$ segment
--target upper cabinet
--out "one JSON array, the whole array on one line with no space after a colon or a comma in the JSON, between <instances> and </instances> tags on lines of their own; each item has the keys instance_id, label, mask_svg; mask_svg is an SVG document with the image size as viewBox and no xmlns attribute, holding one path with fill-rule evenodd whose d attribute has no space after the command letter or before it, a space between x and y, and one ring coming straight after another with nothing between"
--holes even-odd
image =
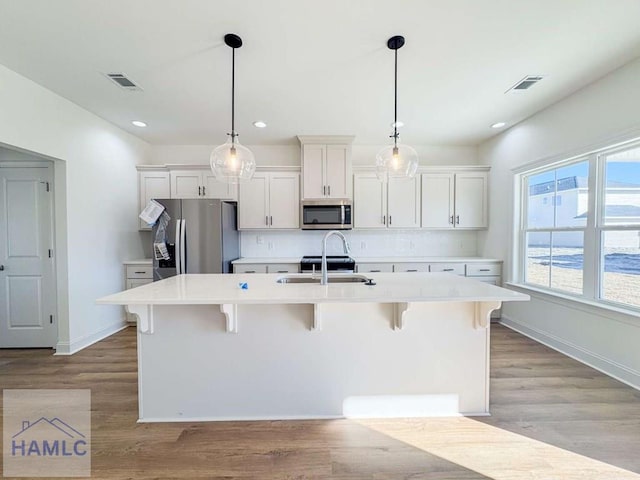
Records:
<instances>
[{"instance_id":1,"label":"upper cabinet","mask_svg":"<svg viewBox=\"0 0 640 480\"><path fill-rule=\"evenodd\" d=\"M433 229L479 229L488 227L488 216L487 199L488 195L486 171L462 171L454 173L423 173L421 177L422 185L422 227Z\"/></svg>"},{"instance_id":2,"label":"upper cabinet","mask_svg":"<svg viewBox=\"0 0 640 480\"><path fill-rule=\"evenodd\" d=\"M354 228L379 229L389 228L394 229L420 228L420 186L419 177L406 180L392 179L387 183L380 182L375 173L355 173L354 178Z\"/></svg>"},{"instance_id":3,"label":"upper cabinet","mask_svg":"<svg viewBox=\"0 0 640 480\"><path fill-rule=\"evenodd\" d=\"M165 169L160 169L156 168L150 169L146 169L138 168L139 195L138 214L143 210L151 199L158 198L170 198L170 183L169 172ZM152 228L139 218L139 230L149 230Z\"/></svg>"},{"instance_id":4,"label":"upper cabinet","mask_svg":"<svg viewBox=\"0 0 640 480\"><path fill-rule=\"evenodd\" d=\"M350 136L298 136L301 145L302 185L302 199L350 199L352 195L351 143L354 137Z\"/></svg>"},{"instance_id":5,"label":"upper cabinet","mask_svg":"<svg viewBox=\"0 0 640 480\"><path fill-rule=\"evenodd\" d=\"M240 185L238 204L238 229L299 229L300 206L300 174L296 172L285 172L272 171L270 172L256 172L250 181Z\"/></svg>"},{"instance_id":6,"label":"upper cabinet","mask_svg":"<svg viewBox=\"0 0 640 480\"><path fill-rule=\"evenodd\" d=\"M204 169L201 167L197 169L170 169L171 198L189 199L190 198L206 198L230 200L234 201L237 200L237 185L218 182L212 172L209 168Z\"/></svg>"}]
</instances>

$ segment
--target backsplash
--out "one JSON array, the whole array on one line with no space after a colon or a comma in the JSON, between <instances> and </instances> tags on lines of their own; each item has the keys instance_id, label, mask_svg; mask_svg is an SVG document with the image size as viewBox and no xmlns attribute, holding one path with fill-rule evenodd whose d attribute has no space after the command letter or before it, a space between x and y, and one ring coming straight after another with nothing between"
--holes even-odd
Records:
<instances>
[{"instance_id":1,"label":"backsplash","mask_svg":"<svg viewBox=\"0 0 640 480\"><path fill-rule=\"evenodd\" d=\"M349 242L353 256L369 257L445 256L477 256L477 231L430 231L418 230L378 231L343 231ZM306 255L320 255L322 239L326 232L322 231L301 231L241 231L241 257L296 257ZM328 242L328 254L342 254L342 242L336 238L330 238Z\"/></svg>"}]
</instances>

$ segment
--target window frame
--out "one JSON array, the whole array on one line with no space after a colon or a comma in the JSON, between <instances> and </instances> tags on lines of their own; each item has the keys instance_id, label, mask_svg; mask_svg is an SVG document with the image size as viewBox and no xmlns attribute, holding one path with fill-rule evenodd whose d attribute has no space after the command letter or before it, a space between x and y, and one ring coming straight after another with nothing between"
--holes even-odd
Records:
<instances>
[{"instance_id":1,"label":"window frame","mask_svg":"<svg viewBox=\"0 0 640 480\"><path fill-rule=\"evenodd\" d=\"M514 229L513 243L514 264L513 273L516 286L527 288L562 297L569 297L578 301L610 307L637 315L640 311L640 306L604 299L604 232L615 231L640 231L640 223L614 224L605 224L606 192L606 161L608 156L616 153L640 148L640 137L626 142L602 147L592 151L546 162L538 162L529 168L523 167L514 171L515 188ZM580 163L588 161L588 211L585 225L578 227L551 227L529 228L527 225L529 217L529 180L532 176ZM579 231L583 232L583 245L582 294L552 287L552 264L550 265L549 286L545 286L527 282L527 234L538 232L551 233L550 254L553 258L553 232ZM553 196L557 195L557 185ZM554 225L556 214L554 210Z\"/></svg>"}]
</instances>

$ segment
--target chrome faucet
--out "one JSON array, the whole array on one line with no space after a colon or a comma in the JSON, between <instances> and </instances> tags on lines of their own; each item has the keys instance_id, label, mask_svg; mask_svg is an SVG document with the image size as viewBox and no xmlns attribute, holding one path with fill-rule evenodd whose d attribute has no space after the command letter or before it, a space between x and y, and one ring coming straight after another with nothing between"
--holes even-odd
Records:
<instances>
[{"instance_id":1,"label":"chrome faucet","mask_svg":"<svg viewBox=\"0 0 640 480\"><path fill-rule=\"evenodd\" d=\"M333 235L336 235L340 237L343 243L344 253L348 255L350 253L350 249L349 244L345 236L341 232L336 230L331 231L327 232L323 239L322 244L322 253L321 268L322 272L321 285L328 285L327 259L326 250L327 242L328 238Z\"/></svg>"}]
</instances>

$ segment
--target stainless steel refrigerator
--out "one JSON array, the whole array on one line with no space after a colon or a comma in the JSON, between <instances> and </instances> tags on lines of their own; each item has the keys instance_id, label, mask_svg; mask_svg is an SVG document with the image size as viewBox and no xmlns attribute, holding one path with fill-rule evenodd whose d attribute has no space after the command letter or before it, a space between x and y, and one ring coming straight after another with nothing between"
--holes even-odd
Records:
<instances>
[{"instance_id":1,"label":"stainless steel refrigerator","mask_svg":"<svg viewBox=\"0 0 640 480\"><path fill-rule=\"evenodd\" d=\"M163 205L170 219L163 235L170 259L157 260L154 254L153 267L153 277L154 281L185 273L228 273L232 271L231 261L239 258L240 242L236 219L236 204L213 199L154 199ZM158 223L153 227L152 242L156 242Z\"/></svg>"}]
</instances>

